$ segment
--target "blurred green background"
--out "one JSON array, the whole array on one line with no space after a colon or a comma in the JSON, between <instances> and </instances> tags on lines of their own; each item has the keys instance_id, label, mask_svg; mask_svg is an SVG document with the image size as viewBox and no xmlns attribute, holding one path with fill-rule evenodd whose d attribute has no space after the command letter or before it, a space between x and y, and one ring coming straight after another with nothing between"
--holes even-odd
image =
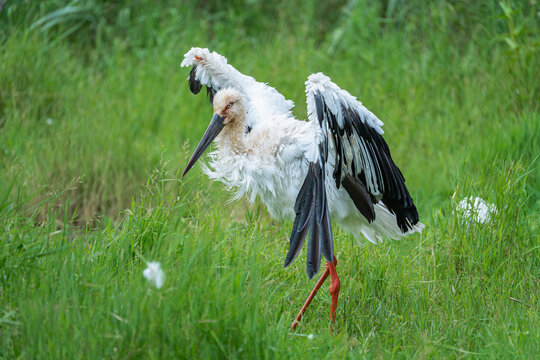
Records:
<instances>
[{"instance_id":1,"label":"blurred green background","mask_svg":"<svg viewBox=\"0 0 540 360\"><path fill-rule=\"evenodd\" d=\"M429 210L455 190L451 182L458 165L504 157L517 160L524 157L529 164L537 156L539 79L538 7L535 1L511 2L483 1L340 1L318 2L206 1L81 1L10 1L2 12L0 75L1 157L5 189L15 177L24 194L32 194L44 186L56 192L69 189L70 204L84 221L103 214L116 217L161 159L172 160L175 168L183 164L182 144L197 141L208 120L210 109L202 98L189 94L185 81L188 71L179 67L183 54L193 46L207 47L222 54L241 71L270 84L296 103L296 116L305 118L304 81L310 73L322 71L357 96L386 123L387 137L397 161L406 172L414 193L420 193L422 210Z\"/></svg>"},{"instance_id":2,"label":"blurred green background","mask_svg":"<svg viewBox=\"0 0 540 360\"><path fill-rule=\"evenodd\" d=\"M538 333L540 174L540 6L538 1L391 0L271 1L183 1L9 0L0 14L0 284L0 335L2 358L70 357L299 357L314 353L323 357L387 356L444 357L474 356L531 358L540 346ZM399 243L389 242L381 246L356 247L351 236L336 229L341 270L350 292L343 292L336 337L328 335L326 303L323 299L303 330L322 333L319 342L289 335L285 328L312 285L305 278L302 255L291 269L282 269L290 224L272 221L258 202L253 207L241 201L223 206L229 195L200 175L198 166L184 182L178 176L213 112L205 97L191 95L186 79L189 71L179 67L183 54L195 45L223 54L236 69L272 86L296 103L294 114L306 118L304 83L310 73L322 71L358 98L381 119L394 160L402 170L426 228L424 234ZM493 225L471 229L459 222L452 209L463 196L481 196L500 208ZM169 266L168 292L154 293L140 280L145 261L155 258ZM183 321L166 322L169 315L188 312ZM109 338L96 337L85 346L76 345L97 333L108 333ZM183 297L199 284L193 303ZM64 271L92 278L83 280L61 275ZM66 306L65 318L55 313L60 303ZM454 291L458 283L469 290L458 296ZM507 299L520 295L528 307ZM194 283L184 283L185 273L192 274ZM120 292L129 284L132 295ZM211 268L216 277L203 277ZM230 298L219 298L228 288ZM488 303L477 308L479 298ZM118 311L118 300L127 305Z\"/></svg>"}]
</instances>

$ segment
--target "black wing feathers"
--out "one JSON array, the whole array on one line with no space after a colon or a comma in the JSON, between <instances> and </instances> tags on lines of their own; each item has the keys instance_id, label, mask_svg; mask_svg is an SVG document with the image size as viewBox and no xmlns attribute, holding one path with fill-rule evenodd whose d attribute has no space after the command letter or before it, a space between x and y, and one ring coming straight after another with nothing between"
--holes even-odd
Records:
<instances>
[{"instance_id":1,"label":"black wing feathers","mask_svg":"<svg viewBox=\"0 0 540 360\"><path fill-rule=\"evenodd\" d=\"M190 72L189 79L188 78L189 82L190 89L193 94L197 94L201 91L202 86L201 82L196 78L196 75L197 65L194 65ZM212 86L206 85L207 95L211 104L213 105L213 100L216 93L219 89L214 89Z\"/></svg>"},{"instance_id":2,"label":"black wing feathers","mask_svg":"<svg viewBox=\"0 0 540 360\"><path fill-rule=\"evenodd\" d=\"M285 267L292 263L297 256L303 244L308 229L307 224L308 219L311 217L312 205L314 181L313 181L310 167L308 174L300 190L295 203L295 211L296 215L291 234L289 250L285 262Z\"/></svg>"},{"instance_id":3,"label":"black wing feathers","mask_svg":"<svg viewBox=\"0 0 540 360\"><path fill-rule=\"evenodd\" d=\"M344 154L341 143L338 139L339 137L337 133L339 130L335 117L325 104L322 98L319 94L315 94L314 96L317 114L319 121L319 123L322 127L322 122L325 118L329 122L330 132L337 149L336 153L337 157L337 162L333 174L336 184L339 190L340 184L341 183L338 178L340 174L341 174ZM342 133L338 134L342 136Z\"/></svg>"},{"instance_id":4,"label":"black wing feathers","mask_svg":"<svg viewBox=\"0 0 540 360\"><path fill-rule=\"evenodd\" d=\"M321 260L321 243L319 239L321 238L321 229L316 219L316 211L312 215L310 230L310 238L308 243L307 256L307 260L306 269L310 280L319 269Z\"/></svg>"},{"instance_id":5,"label":"black wing feathers","mask_svg":"<svg viewBox=\"0 0 540 360\"><path fill-rule=\"evenodd\" d=\"M307 259L307 272L310 279L316 274L320 267L321 257L321 252L329 262L333 260L333 241L324 180L324 166L317 162L309 164L308 173L297 197L295 205L295 209L296 215L291 235L289 251L285 261L285 267L292 263L298 254L303 244L309 228L309 237Z\"/></svg>"},{"instance_id":6,"label":"black wing feathers","mask_svg":"<svg viewBox=\"0 0 540 360\"><path fill-rule=\"evenodd\" d=\"M373 166L374 177L378 188L382 194L382 200L389 210L396 215L397 223L402 231L407 232L419 221L418 214L408 190L405 185L405 180L401 172L392 160L389 148L383 137L374 128L369 125L364 113L355 111L345 104L339 104L342 115L342 126L338 124L337 117L326 104L323 96L317 92L313 93L316 112L320 124L327 122L330 134L336 149L336 162L333 174L337 189L343 184L358 209L371 223L375 218L373 203L377 202L375 198L376 193L372 193L367 183L365 171L360 156L368 156ZM364 154L354 153L354 149L358 149L362 143ZM344 173L345 164L349 166L348 175ZM347 159L347 154L352 154L352 159ZM368 198L372 204L368 205Z\"/></svg>"},{"instance_id":7,"label":"black wing feathers","mask_svg":"<svg viewBox=\"0 0 540 360\"><path fill-rule=\"evenodd\" d=\"M200 92L202 85L200 81L196 79L196 71L197 67L196 65L190 70L189 81L190 90L193 94L197 94Z\"/></svg>"},{"instance_id":8,"label":"black wing feathers","mask_svg":"<svg viewBox=\"0 0 540 360\"><path fill-rule=\"evenodd\" d=\"M353 201L356 207L360 212L370 223L375 220L374 204L367 190L362 182L355 179L351 175L347 174L342 181L343 186Z\"/></svg>"},{"instance_id":9,"label":"black wing feathers","mask_svg":"<svg viewBox=\"0 0 540 360\"><path fill-rule=\"evenodd\" d=\"M315 101L317 114L317 117L319 121L319 125L323 126L322 125L322 122L324 118L323 113L323 108L324 104L321 96L317 94L316 93L314 97Z\"/></svg>"},{"instance_id":10,"label":"black wing feathers","mask_svg":"<svg viewBox=\"0 0 540 360\"><path fill-rule=\"evenodd\" d=\"M212 106L213 104L213 100L216 93L216 90L215 90L211 87L207 85L206 87L207 91L207 95L211 104Z\"/></svg>"}]
</instances>

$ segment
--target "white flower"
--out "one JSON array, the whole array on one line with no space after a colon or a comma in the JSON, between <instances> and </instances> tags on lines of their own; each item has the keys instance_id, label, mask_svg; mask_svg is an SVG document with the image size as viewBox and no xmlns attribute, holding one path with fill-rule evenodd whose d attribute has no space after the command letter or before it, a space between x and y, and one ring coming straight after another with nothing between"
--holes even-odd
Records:
<instances>
[{"instance_id":1,"label":"white flower","mask_svg":"<svg viewBox=\"0 0 540 360\"><path fill-rule=\"evenodd\" d=\"M469 197L461 200L457 206L456 211L462 216L466 223L475 222L483 224L491 220L491 216L497 212L497 209L495 205L488 202L479 197L473 198L474 197Z\"/></svg>"},{"instance_id":2,"label":"white flower","mask_svg":"<svg viewBox=\"0 0 540 360\"><path fill-rule=\"evenodd\" d=\"M51 118L47 118L45 121L48 126L49 124L49 126L53 124L53 120Z\"/></svg>"},{"instance_id":3,"label":"white flower","mask_svg":"<svg viewBox=\"0 0 540 360\"><path fill-rule=\"evenodd\" d=\"M159 262L149 262L151 263L147 263L147 267L143 272L144 277L152 284L154 284L158 289L162 287L164 280L165 276L163 271Z\"/></svg>"},{"instance_id":4,"label":"white flower","mask_svg":"<svg viewBox=\"0 0 540 360\"><path fill-rule=\"evenodd\" d=\"M308 337L309 340L313 340L315 337L315 335L313 334L309 334Z\"/></svg>"}]
</instances>

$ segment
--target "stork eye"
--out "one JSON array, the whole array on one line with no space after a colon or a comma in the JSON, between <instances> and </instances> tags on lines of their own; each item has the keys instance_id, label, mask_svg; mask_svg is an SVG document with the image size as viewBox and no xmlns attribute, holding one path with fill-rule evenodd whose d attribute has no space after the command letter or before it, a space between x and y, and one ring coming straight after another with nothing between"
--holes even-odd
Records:
<instances>
[{"instance_id":1,"label":"stork eye","mask_svg":"<svg viewBox=\"0 0 540 360\"><path fill-rule=\"evenodd\" d=\"M231 108L233 104L231 101L227 106L229 108Z\"/></svg>"}]
</instances>

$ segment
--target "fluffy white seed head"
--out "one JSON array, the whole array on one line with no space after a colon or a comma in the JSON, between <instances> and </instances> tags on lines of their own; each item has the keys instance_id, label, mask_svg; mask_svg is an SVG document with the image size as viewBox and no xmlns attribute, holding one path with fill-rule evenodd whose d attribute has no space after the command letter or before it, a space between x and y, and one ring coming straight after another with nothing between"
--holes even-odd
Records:
<instances>
[{"instance_id":1,"label":"fluffy white seed head","mask_svg":"<svg viewBox=\"0 0 540 360\"><path fill-rule=\"evenodd\" d=\"M462 199L456 207L457 212L463 219L467 224L474 222L482 224L489 222L493 214L497 213L497 209L495 205L490 203L479 197L467 197Z\"/></svg>"},{"instance_id":2,"label":"fluffy white seed head","mask_svg":"<svg viewBox=\"0 0 540 360\"><path fill-rule=\"evenodd\" d=\"M164 280L165 276L163 271L159 262L149 262L148 264L147 262L147 267L143 272L143 276L148 280L150 284L153 284L157 289L161 288L164 282Z\"/></svg>"}]
</instances>

